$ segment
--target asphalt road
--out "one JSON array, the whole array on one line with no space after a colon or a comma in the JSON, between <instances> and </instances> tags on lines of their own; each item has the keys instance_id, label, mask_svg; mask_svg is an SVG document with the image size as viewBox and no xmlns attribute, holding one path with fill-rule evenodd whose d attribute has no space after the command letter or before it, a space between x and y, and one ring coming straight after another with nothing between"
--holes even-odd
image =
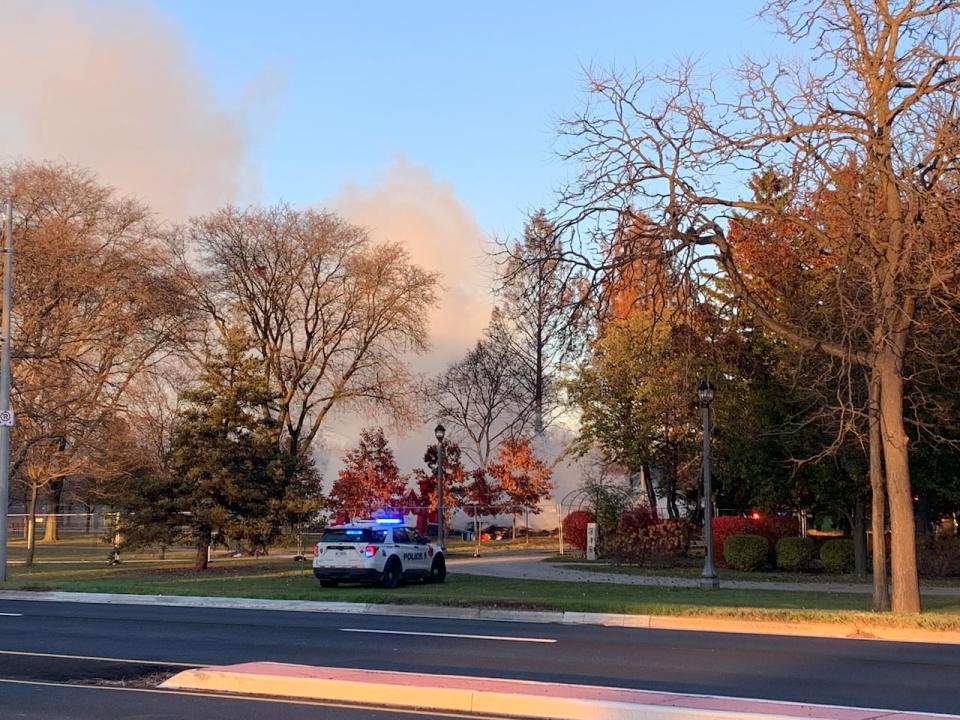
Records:
<instances>
[{"instance_id":1,"label":"asphalt road","mask_svg":"<svg viewBox=\"0 0 960 720\"><path fill-rule=\"evenodd\" d=\"M960 646L724 634L466 620L443 620L386 616L0 601L0 718L154 718L199 717L235 720L266 718L399 718L397 713L285 704L283 710L255 701L154 693L146 691L162 676L177 671L179 663L190 666L264 660L306 664L503 677L906 710L960 714Z\"/></svg>"}]
</instances>

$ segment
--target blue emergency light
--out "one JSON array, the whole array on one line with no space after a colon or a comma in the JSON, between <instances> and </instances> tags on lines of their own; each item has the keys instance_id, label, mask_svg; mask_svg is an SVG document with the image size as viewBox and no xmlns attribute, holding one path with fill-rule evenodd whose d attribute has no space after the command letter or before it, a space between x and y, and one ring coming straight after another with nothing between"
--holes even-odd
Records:
<instances>
[{"instance_id":1,"label":"blue emergency light","mask_svg":"<svg viewBox=\"0 0 960 720\"><path fill-rule=\"evenodd\" d=\"M377 524L388 525L398 525L402 524L403 520L399 518L377 518L376 521Z\"/></svg>"},{"instance_id":2,"label":"blue emergency light","mask_svg":"<svg viewBox=\"0 0 960 720\"><path fill-rule=\"evenodd\" d=\"M363 534L363 530L359 529L348 529L350 530L346 530L346 534L349 535L361 535Z\"/></svg>"}]
</instances>

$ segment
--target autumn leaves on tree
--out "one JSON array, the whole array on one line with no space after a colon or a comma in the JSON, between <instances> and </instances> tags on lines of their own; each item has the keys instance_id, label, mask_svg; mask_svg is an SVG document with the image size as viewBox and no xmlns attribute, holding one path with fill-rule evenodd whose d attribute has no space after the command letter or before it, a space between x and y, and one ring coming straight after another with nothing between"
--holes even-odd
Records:
<instances>
[{"instance_id":1,"label":"autumn leaves on tree","mask_svg":"<svg viewBox=\"0 0 960 720\"><path fill-rule=\"evenodd\" d=\"M923 400L923 386L910 380L944 361L933 340L956 335L960 271L956 162L960 142L954 110L960 58L953 3L909 1L893 5L865 0L810 3L774 0L763 11L786 37L808 48L816 63L747 60L738 70L739 92L729 100L689 63L653 75L591 74L589 108L563 124L566 157L580 164L581 173L561 199L567 225L590 230L574 237L611 239L636 217L648 220L632 241L626 259L667 280L666 289L685 304L697 303L721 280L733 299L767 331L799 351L822 357L826 374L849 387L838 398L868 426L874 514L882 514L886 500L892 534L892 608L902 612L919 611L907 412ZM626 260L613 242L569 246L563 256L601 282Z\"/></svg>"}]
</instances>

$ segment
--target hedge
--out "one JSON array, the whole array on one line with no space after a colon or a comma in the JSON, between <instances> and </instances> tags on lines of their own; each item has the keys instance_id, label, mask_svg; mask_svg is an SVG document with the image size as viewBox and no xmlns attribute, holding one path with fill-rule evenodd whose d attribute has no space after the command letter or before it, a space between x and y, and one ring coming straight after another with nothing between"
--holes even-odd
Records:
<instances>
[{"instance_id":1,"label":"hedge","mask_svg":"<svg viewBox=\"0 0 960 720\"><path fill-rule=\"evenodd\" d=\"M766 537L759 535L744 534L740 535L731 535L724 540L724 558L727 564L732 568L743 571L754 571L763 568L768 561L770 550L770 544Z\"/></svg>"},{"instance_id":2,"label":"hedge","mask_svg":"<svg viewBox=\"0 0 960 720\"><path fill-rule=\"evenodd\" d=\"M960 576L960 537L944 534L937 534L919 539L917 544L919 573L926 577L951 577Z\"/></svg>"},{"instance_id":3,"label":"hedge","mask_svg":"<svg viewBox=\"0 0 960 720\"><path fill-rule=\"evenodd\" d=\"M798 535L799 525L796 518L771 515L756 518L737 516L722 516L714 518L712 522L713 536L714 557L722 561L725 541L729 536L747 534L758 535L766 538L771 548L782 538Z\"/></svg>"},{"instance_id":4,"label":"hedge","mask_svg":"<svg viewBox=\"0 0 960 720\"><path fill-rule=\"evenodd\" d=\"M832 539L823 544L820 553L820 558L823 562L827 572L840 574L851 573L855 568L855 549L853 539Z\"/></svg>"},{"instance_id":5,"label":"hedge","mask_svg":"<svg viewBox=\"0 0 960 720\"><path fill-rule=\"evenodd\" d=\"M803 572L808 570L811 562L816 556L816 545L810 538L789 537L779 539L775 547L777 569L793 572Z\"/></svg>"}]
</instances>

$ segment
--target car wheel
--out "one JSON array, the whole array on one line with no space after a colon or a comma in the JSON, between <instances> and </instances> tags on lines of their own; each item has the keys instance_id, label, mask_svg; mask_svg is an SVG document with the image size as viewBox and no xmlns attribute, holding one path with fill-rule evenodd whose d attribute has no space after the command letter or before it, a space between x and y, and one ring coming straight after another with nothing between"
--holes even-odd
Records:
<instances>
[{"instance_id":1,"label":"car wheel","mask_svg":"<svg viewBox=\"0 0 960 720\"><path fill-rule=\"evenodd\" d=\"M338 587L338 581L334 580L320 580L321 587L328 588L334 588Z\"/></svg>"},{"instance_id":2,"label":"car wheel","mask_svg":"<svg viewBox=\"0 0 960 720\"><path fill-rule=\"evenodd\" d=\"M393 558L386 565L383 571L380 583L382 587L389 589L393 589L398 586L401 578L402 567L399 561Z\"/></svg>"},{"instance_id":3,"label":"car wheel","mask_svg":"<svg viewBox=\"0 0 960 720\"><path fill-rule=\"evenodd\" d=\"M431 568L430 581L434 583L443 583L445 579L446 575L445 561L443 556L438 556L433 562Z\"/></svg>"}]
</instances>

